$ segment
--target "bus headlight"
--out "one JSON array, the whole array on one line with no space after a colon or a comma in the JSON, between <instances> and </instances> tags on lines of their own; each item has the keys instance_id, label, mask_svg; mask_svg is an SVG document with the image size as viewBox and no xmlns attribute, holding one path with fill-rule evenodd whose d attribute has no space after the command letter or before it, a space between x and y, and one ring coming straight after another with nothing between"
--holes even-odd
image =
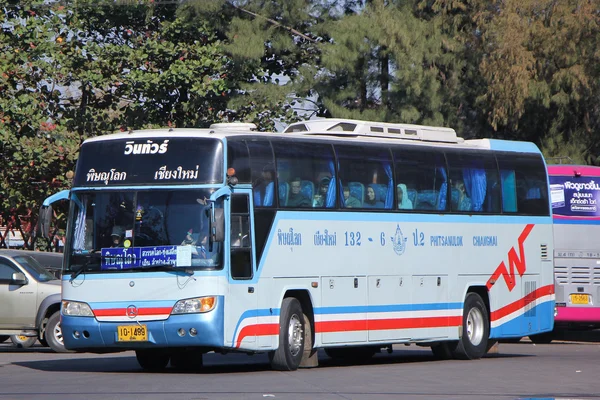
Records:
<instances>
[{"instance_id":1,"label":"bus headlight","mask_svg":"<svg viewBox=\"0 0 600 400\"><path fill-rule=\"evenodd\" d=\"M72 301L62 300L62 314L66 316L89 317L93 317L94 315L91 309L87 303Z\"/></svg>"},{"instance_id":2,"label":"bus headlight","mask_svg":"<svg viewBox=\"0 0 600 400\"><path fill-rule=\"evenodd\" d=\"M181 300L176 303L171 313L172 315L176 314L199 313L204 313L213 310L216 304L216 296L206 296L208 297L203 297L187 299Z\"/></svg>"}]
</instances>

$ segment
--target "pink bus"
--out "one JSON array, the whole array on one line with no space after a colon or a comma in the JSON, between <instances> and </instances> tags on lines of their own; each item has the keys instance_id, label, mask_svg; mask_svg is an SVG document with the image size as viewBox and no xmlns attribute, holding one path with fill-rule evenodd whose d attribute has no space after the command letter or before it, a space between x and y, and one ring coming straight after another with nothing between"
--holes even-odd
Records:
<instances>
[{"instance_id":1,"label":"pink bus","mask_svg":"<svg viewBox=\"0 0 600 400\"><path fill-rule=\"evenodd\" d=\"M579 329L592 329L600 327L600 167L573 165L549 165L548 168L554 227L554 267L556 302L555 330L568 328ZM552 341L552 332L536 336L537 342Z\"/></svg>"}]
</instances>

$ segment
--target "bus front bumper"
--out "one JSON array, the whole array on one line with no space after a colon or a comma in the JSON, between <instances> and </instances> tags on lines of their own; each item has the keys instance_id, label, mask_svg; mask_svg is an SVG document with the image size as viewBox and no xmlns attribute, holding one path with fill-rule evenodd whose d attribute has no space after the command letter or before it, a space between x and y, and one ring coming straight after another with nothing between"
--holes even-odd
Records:
<instances>
[{"instance_id":1,"label":"bus front bumper","mask_svg":"<svg viewBox=\"0 0 600 400\"><path fill-rule=\"evenodd\" d=\"M224 344L224 325L223 302L219 301L212 311L204 313L172 315L165 320L155 321L139 321L100 322L94 317L85 317L61 316L61 327L65 346L68 350L91 351L119 351L149 348L188 347L222 348ZM146 340L119 340L118 329L121 325L134 328L141 325L146 327L147 333Z\"/></svg>"}]
</instances>

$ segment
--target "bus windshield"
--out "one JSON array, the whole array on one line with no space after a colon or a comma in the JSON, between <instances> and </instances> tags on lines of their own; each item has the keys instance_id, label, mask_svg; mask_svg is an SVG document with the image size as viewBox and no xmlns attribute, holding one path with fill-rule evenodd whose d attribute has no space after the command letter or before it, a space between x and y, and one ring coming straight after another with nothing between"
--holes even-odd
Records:
<instances>
[{"instance_id":1,"label":"bus windshield","mask_svg":"<svg viewBox=\"0 0 600 400\"><path fill-rule=\"evenodd\" d=\"M81 192L73 193L71 200L71 213L74 223L70 233L69 248L70 262L66 262L67 270L91 272L98 271L105 272L127 270L141 270L160 267L183 267L187 269L222 269L222 251L219 243L212 243L209 239L210 196L213 189L196 190ZM214 206L222 208L222 203Z\"/></svg>"}]
</instances>

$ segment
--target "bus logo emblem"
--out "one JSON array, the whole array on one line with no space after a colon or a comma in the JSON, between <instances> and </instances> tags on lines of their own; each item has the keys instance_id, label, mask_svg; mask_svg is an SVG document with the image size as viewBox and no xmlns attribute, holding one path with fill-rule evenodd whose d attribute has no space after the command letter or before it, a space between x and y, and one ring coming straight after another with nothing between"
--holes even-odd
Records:
<instances>
[{"instance_id":1,"label":"bus logo emblem","mask_svg":"<svg viewBox=\"0 0 600 400\"><path fill-rule=\"evenodd\" d=\"M129 307L128 305L126 312L128 317L133 319L133 318L137 317L138 313L138 310L136 306L134 305L130 305Z\"/></svg>"},{"instance_id":2,"label":"bus logo emblem","mask_svg":"<svg viewBox=\"0 0 600 400\"><path fill-rule=\"evenodd\" d=\"M402 255L405 251L407 238L404 237L400 228L398 224L397 227L394 237L393 235L393 248L396 254L398 255Z\"/></svg>"}]
</instances>

